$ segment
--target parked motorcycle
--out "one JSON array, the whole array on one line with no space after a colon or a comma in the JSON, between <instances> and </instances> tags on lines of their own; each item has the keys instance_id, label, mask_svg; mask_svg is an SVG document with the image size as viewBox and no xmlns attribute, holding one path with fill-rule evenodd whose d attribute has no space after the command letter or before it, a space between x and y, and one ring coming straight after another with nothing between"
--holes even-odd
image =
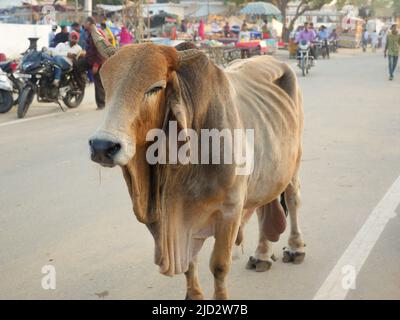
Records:
<instances>
[{"instance_id":1,"label":"parked motorcycle","mask_svg":"<svg viewBox=\"0 0 400 320\"><path fill-rule=\"evenodd\" d=\"M314 57L310 54L311 49L310 45L311 46L310 42L305 41L301 41L298 45L298 54L297 58L298 62L298 65L302 71L302 75L305 76L309 73L310 70L313 65L313 61Z\"/></svg>"},{"instance_id":2,"label":"parked motorcycle","mask_svg":"<svg viewBox=\"0 0 400 320\"><path fill-rule=\"evenodd\" d=\"M5 113L9 111L13 106L18 104L19 100L19 95L23 87L23 83L15 73L18 64L14 61L8 61L6 62L0 62L0 113Z\"/></svg>"},{"instance_id":3,"label":"parked motorcycle","mask_svg":"<svg viewBox=\"0 0 400 320\"><path fill-rule=\"evenodd\" d=\"M43 52L32 50L25 55L22 60L20 66L21 77L25 79L25 83L20 96L18 108L18 117L23 118L26 114L33 100L35 95L37 95L37 101L40 102L58 103L63 111L63 109L60 103L61 99L68 108L75 108L80 105L84 97L85 88L80 86L78 81L75 76L72 67L62 73L61 79L58 87L53 85L55 64L45 58Z\"/></svg>"}]
</instances>

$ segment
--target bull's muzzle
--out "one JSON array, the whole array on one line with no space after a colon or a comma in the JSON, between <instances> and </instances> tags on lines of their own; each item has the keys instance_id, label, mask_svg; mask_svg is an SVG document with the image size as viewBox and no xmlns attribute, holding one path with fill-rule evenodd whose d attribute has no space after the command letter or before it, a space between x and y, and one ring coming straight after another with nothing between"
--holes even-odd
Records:
<instances>
[{"instance_id":1,"label":"bull's muzzle","mask_svg":"<svg viewBox=\"0 0 400 320\"><path fill-rule=\"evenodd\" d=\"M111 131L97 130L89 139L90 152L92 161L96 162L105 167L124 166L135 156L135 145L132 140L127 135L120 131L115 130Z\"/></svg>"},{"instance_id":2,"label":"bull's muzzle","mask_svg":"<svg viewBox=\"0 0 400 320\"><path fill-rule=\"evenodd\" d=\"M111 167L115 166L114 158L121 149L121 145L122 144L107 140L95 139L90 139L89 142L91 153L91 157L92 161L96 162L102 165L102 166Z\"/></svg>"}]
</instances>

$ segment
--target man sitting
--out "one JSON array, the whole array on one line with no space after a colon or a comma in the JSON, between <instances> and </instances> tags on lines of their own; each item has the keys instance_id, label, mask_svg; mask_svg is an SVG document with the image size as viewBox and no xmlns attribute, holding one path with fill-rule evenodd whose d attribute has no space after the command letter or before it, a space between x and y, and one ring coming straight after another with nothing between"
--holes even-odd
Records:
<instances>
[{"instance_id":1,"label":"man sitting","mask_svg":"<svg viewBox=\"0 0 400 320\"><path fill-rule=\"evenodd\" d=\"M315 34L313 30L309 28L309 24L307 23L308 22L304 23L304 29L297 34L296 37L295 41L298 45L299 44L304 41L305 42L309 43L310 47L310 52L311 56L315 59L316 57L315 52L315 48L313 43L315 40Z\"/></svg>"},{"instance_id":2,"label":"man sitting","mask_svg":"<svg viewBox=\"0 0 400 320\"><path fill-rule=\"evenodd\" d=\"M322 41L323 43L323 48L325 48L326 52L326 54L329 58L329 47L328 42L330 34L329 33L327 28L323 25L322 25L318 33L318 39Z\"/></svg>"},{"instance_id":3,"label":"man sitting","mask_svg":"<svg viewBox=\"0 0 400 320\"><path fill-rule=\"evenodd\" d=\"M48 58L55 64L54 80L53 84L58 87L61 77L62 71L68 70L73 65L73 61L78 58L82 51L82 48L78 45L79 37L79 33L75 31L70 33L69 42L59 43L54 49L50 51L52 56L53 57Z\"/></svg>"}]
</instances>

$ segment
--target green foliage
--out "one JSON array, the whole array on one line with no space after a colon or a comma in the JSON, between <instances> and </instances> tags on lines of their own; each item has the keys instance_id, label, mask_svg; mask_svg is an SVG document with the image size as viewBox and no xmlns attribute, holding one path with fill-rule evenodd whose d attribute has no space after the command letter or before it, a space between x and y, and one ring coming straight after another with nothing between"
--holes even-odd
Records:
<instances>
[{"instance_id":1,"label":"green foliage","mask_svg":"<svg viewBox=\"0 0 400 320\"><path fill-rule=\"evenodd\" d=\"M394 14L398 17L400 17L400 0L393 0L393 2Z\"/></svg>"},{"instance_id":2,"label":"green foliage","mask_svg":"<svg viewBox=\"0 0 400 320\"><path fill-rule=\"evenodd\" d=\"M124 1L122 0L93 0L93 7L94 9L97 4L119 5L122 5ZM83 7L84 5L84 0L78 0L78 4ZM68 0L69 4L73 5L75 4L75 0Z\"/></svg>"}]
</instances>

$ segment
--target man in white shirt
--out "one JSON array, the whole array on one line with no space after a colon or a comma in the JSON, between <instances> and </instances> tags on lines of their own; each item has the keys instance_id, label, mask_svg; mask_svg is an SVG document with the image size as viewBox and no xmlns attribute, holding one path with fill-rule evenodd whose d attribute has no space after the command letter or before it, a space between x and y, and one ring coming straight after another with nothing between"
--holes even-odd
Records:
<instances>
[{"instance_id":1,"label":"man in white shirt","mask_svg":"<svg viewBox=\"0 0 400 320\"><path fill-rule=\"evenodd\" d=\"M51 51L52 57L51 61L55 64L54 80L53 84L58 87L61 77L62 71L68 69L73 66L73 60L77 58L82 53L82 48L78 44L80 34L74 31L69 34L69 42L60 43Z\"/></svg>"}]
</instances>

